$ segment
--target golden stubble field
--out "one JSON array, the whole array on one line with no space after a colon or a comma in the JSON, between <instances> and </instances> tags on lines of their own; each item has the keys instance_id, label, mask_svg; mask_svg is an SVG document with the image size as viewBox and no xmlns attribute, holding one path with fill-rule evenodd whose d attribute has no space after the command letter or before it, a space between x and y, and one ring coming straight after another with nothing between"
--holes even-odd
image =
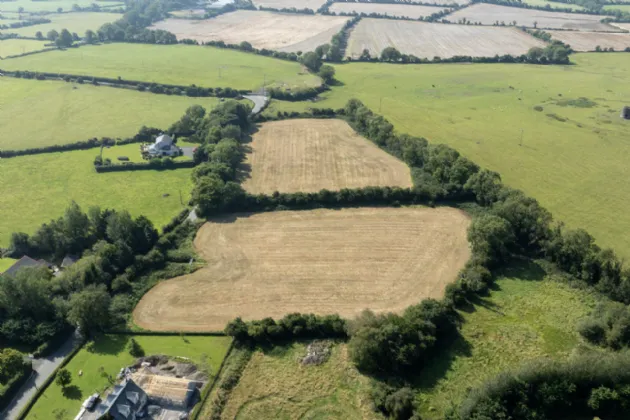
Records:
<instances>
[{"instance_id":1,"label":"golden stubble field","mask_svg":"<svg viewBox=\"0 0 630 420\"><path fill-rule=\"evenodd\" d=\"M200 42L217 41L223 41L227 44L239 44L244 41L249 42L254 48L275 50L284 52L311 51L320 45L329 43L334 35L339 32L349 18L336 16L306 15L287 13L276 13L260 11L240 10L224 14L214 18L205 20L169 19L155 23L150 29L163 29L175 34L178 40L189 38Z\"/></svg>"},{"instance_id":2,"label":"golden stubble field","mask_svg":"<svg viewBox=\"0 0 630 420\"><path fill-rule=\"evenodd\" d=\"M412 187L410 168L403 162L383 151L371 142L358 134L343 120L331 119L295 119L265 123L260 126L258 132L254 134L245 163L248 171L242 187L252 194L280 192L315 192L325 189L333 191L345 188L356 188L368 186L385 186Z\"/></svg>"},{"instance_id":3,"label":"golden stubble field","mask_svg":"<svg viewBox=\"0 0 630 420\"><path fill-rule=\"evenodd\" d=\"M589 32L563 31L548 30L547 32L551 35L553 39L558 40L570 45L575 51L595 51L597 46L604 48L613 48L617 51L621 51L630 46L630 33Z\"/></svg>"},{"instance_id":4,"label":"golden stubble field","mask_svg":"<svg viewBox=\"0 0 630 420\"><path fill-rule=\"evenodd\" d=\"M291 312L326 314L337 313L344 317L354 317L367 307L377 312L399 311L428 297L441 298L447 284L451 283L470 256L467 234L470 219L464 212L453 208L436 208L409 207L405 208L361 208L337 210L287 211L253 214L237 214L211 220L200 228L194 241L195 249L207 263L206 267L188 275L161 282L145 295L134 310L133 319L137 325L148 330L167 331L221 331L229 321L239 316L248 320L269 317L279 318Z\"/></svg>"},{"instance_id":5,"label":"golden stubble field","mask_svg":"<svg viewBox=\"0 0 630 420\"><path fill-rule=\"evenodd\" d=\"M504 54L519 55L526 53L531 47L544 47L545 43L515 28L466 25L457 25L383 19L366 18L361 20L351 33L348 43L347 55L355 59L360 57L364 49L368 50L373 57L378 57L385 47L394 47L404 54L412 54L418 57L432 59L436 57L447 58L460 55L478 57L491 57Z\"/></svg>"},{"instance_id":6,"label":"golden stubble field","mask_svg":"<svg viewBox=\"0 0 630 420\"><path fill-rule=\"evenodd\" d=\"M423 6L403 4L389 4L369 3L347 2L341 2L339 3L333 3L329 8L330 12L341 13L348 13L369 14L374 13L385 14L389 16L400 17L405 17L415 19L422 17L426 17L450 8L442 6Z\"/></svg>"}]
</instances>

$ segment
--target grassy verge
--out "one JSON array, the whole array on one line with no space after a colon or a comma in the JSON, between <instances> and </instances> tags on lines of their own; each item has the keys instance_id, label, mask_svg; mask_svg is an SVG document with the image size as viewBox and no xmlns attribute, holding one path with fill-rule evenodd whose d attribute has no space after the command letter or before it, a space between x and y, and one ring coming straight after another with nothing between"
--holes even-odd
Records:
<instances>
[{"instance_id":1,"label":"grassy verge","mask_svg":"<svg viewBox=\"0 0 630 420\"><path fill-rule=\"evenodd\" d=\"M72 373L72 383L64 396L60 387L53 383L44 393L36 403L28 415L28 419L50 419L53 412L62 413L62 419L71 419L76 416L84 399L95 392L100 392L109 386L108 380L99 374L99 369L103 368L108 374L115 376L121 368L132 363L134 359L128 352L127 345L132 336L119 335L115 336L104 336L95 341L92 353L85 347L79 351L66 367ZM190 358L196 363L201 363L206 359L210 373L216 372L228 349L231 341L230 337L134 336L147 355L156 354L164 354L169 356ZM78 375L79 370L83 372L82 376Z\"/></svg>"},{"instance_id":2,"label":"grassy verge","mask_svg":"<svg viewBox=\"0 0 630 420\"><path fill-rule=\"evenodd\" d=\"M575 352L592 350L590 346L584 343L577 331L577 323L586 316L596 303L597 297L586 291L573 288L548 275L536 264L525 266L515 266L507 270L498 280L495 288L487 298L479 299L475 304L461 313L464 321L459 339L443 352L442 356L423 371L418 383L418 400L422 419L441 419L446 409L461 402L469 390L502 371L515 368L527 360L543 357L565 359Z\"/></svg>"},{"instance_id":3,"label":"grassy verge","mask_svg":"<svg viewBox=\"0 0 630 420\"><path fill-rule=\"evenodd\" d=\"M16 262L16 260L11 258L0 258L0 273L2 273L10 267Z\"/></svg>"},{"instance_id":4,"label":"grassy verge","mask_svg":"<svg viewBox=\"0 0 630 420\"><path fill-rule=\"evenodd\" d=\"M183 85L195 84L204 87L230 87L236 89L259 89L262 85L294 88L320 86L321 80L301 68L300 64L237 51L208 47L181 45L151 45L118 43L84 47L18 58L2 63L2 68L9 70L25 70L55 72L80 75L86 75L161 83ZM168 57L167 63L163 57Z\"/></svg>"}]
</instances>

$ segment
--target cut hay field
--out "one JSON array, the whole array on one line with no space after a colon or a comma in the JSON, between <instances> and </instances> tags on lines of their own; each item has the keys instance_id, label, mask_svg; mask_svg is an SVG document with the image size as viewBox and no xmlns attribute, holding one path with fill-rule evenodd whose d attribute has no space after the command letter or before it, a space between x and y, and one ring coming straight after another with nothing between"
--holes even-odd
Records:
<instances>
[{"instance_id":1,"label":"cut hay field","mask_svg":"<svg viewBox=\"0 0 630 420\"><path fill-rule=\"evenodd\" d=\"M4 77L0 79L0 110L0 149L26 149L87 140L94 137L121 137L134 135L142 125L152 126L165 129L180 118L188 107L195 103L211 109L219 102L217 98L193 98L184 96L176 97L104 87L97 87L85 84L73 86L69 83L20 79ZM4 60L2 65L12 60Z\"/></svg>"},{"instance_id":2,"label":"cut hay field","mask_svg":"<svg viewBox=\"0 0 630 420\"><path fill-rule=\"evenodd\" d=\"M279 10L285 8L295 8L300 10L303 9L310 9L316 12L320 7L326 3L326 0L253 0L254 6L259 7L271 8Z\"/></svg>"},{"instance_id":3,"label":"cut hay field","mask_svg":"<svg viewBox=\"0 0 630 420\"><path fill-rule=\"evenodd\" d=\"M6 32L19 34L20 36L33 37L39 30L45 36L49 30L55 30L59 32L63 29L66 29L72 33L75 32L82 38L88 29L92 30L96 32L103 24L112 22L121 18L122 14L114 13L92 12L77 12L75 13L67 13L46 15L45 17L53 22L39 25L30 26L16 29L12 29ZM46 1L32 3L34 4L43 3L49 3Z\"/></svg>"},{"instance_id":4,"label":"cut hay field","mask_svg":"<svg viewBox=\"0 0 630 420\"><path fill-rule=\"evenodd\" d=\"M3 61L0 65L5 70L20 70L43 71L116 78L121 77L128 80L184 85L188 86L192 84L205 87L231 87L235 89L256 89L262 87L263 83L296 88L307 86L313 87L321 84L319 77L311 75L298 64L242 52L209 47L178 45L147 45L118 43L95 46L89 46L63 51L54 51ZM168 66L164 66L164 57L169 57ZM152 100L159 101L159 96L151 96ZM167 101L180 100L173 97L168 97Z\"/></svg>"},{"instance_id":5,"label":"cut hay field","mask_svg":"<svg viewBox=\"0 0 630 420\"><path fill-rule=\"evenodd\" d=\"M559 40L570 45L576 51L595 51L597 46L604 48L613 48L617 51L621 51L630 46L630 33L612 33L565 31L554 31L550 30L545 32L549 32L554 40Z\"/></svg>"},{"instance_id":6,"label":"cut hay field","mask_svg":"<svg viewBox=\"0 0 630 420\"><path fill-rule=\"evenodd\" d=\"M504 22L508 25L516 21L516 26L534 27L536 22L536 27L540 29L568 29L586 31L598 31L602 32L613 31L617 31L617 28L599 21L607 16L568 13L509 7L484 3L480 3L457 11L444 17L452 22L456 22L463 18L465 18L473 23L479 22L484 25L492 25L496 22Z\"/></svg>"},{"instance_id":7,"label":"cut hay field","mask_svg":"<svg viewBox=\"0 0 630 420\"><path fill-rule=\"evenodd\" d=\"M254 48L293 52L301 51L305 52L314 50L318 46L330 42L333 36L339 32L348 18L346 17L315 15L306 15L286 13L277 13L258 11L241 10L225 14L212 19L200 20L168 19L155 24L150 28L166 30L175 34L178 39L193 39L200 42L215 41L223 41L228 44L239 44L244 41L249 42Z\"/></svg>"},{"instance_id":8,"label":"cut hay field","mask_svg":"<svg viewBox=\"0 0 630 420\"><path fill-rule=\"evenodd\" d=\"M526 53L532 47L546 45L541 41L515 28L491 27L460 25L453 25L395 20L366 18L361 20L351 33L348 43L347 55L357 59L365 48L369 50L371 56L378 57L383 49L391 46L396 48L403 53L431 59L436 56L446 58L458 55L481 57L491 57L504 54L519 55Z\"/></svg>"},{"instance_id":9,"label":"cut hay field","mask_svg":"<svg viewBox=\"0 0 630 420\"><path fill-rule=\"evenodd\" d=\"M42 224L61 216L73 199L86 211L90 205L121 210L128 210L133 216L146 215L159 230L183 209L179 195L181 191L184 204L189 200L192 187L191 176L191 169L182 169L159 171L133 171L97 174L93 167L94 157L100 153L98 148L89 150L44 154L6 159L0 161L0 212L3 216L0 220L0 246L5 247L9 245L11 232L21 231L31 234Z\"/></svg>"},{"instance_id":10,"label":"cut hay field","mask_svg":"<svg viewBox=\"0 0 630 420\"><path fill-rule=\"evenodd\" d=\"M335 191L345 188L356 188L368 186L393 186L412 187L410 171L406 164L380 149L370 141L360 136L343 120L298 119L264 123L254 135L250 145L251 151L247 154L246 165L251 168L243 186L251 194L271 194L276 191L283 192L317 192L323 189Z\"/></svg>"},{"instance_id":11,"label":"cut hay field","mask_svg":"<svg viewBox=\"0 0 630 420\"><path fill-rule=\"evenodd\" d=\"M278 318L293 312L324 314L338 313L343 317L354 317L367 307L378 312L399 311L427 297L441 297L446 285L451 283L470 255L466 231L470 222L467 214L452 208L410 208L368 208L335 210L289 211L253 214L239 214L211 220L200 229L194 241L196 250L206 262L207 266L189 275L161 282L145 295L134 310L133 317L135 324L149 330L201 331L222 330L228 321L240 316L246 319Z\"/></svg>"},{"instance_id":12,"label":"cut hay field","mask_svg":"<svg viewBox=\"0 0 630 420\"><path fill-rule=\"evenodd\" d=\"M574 66L542 66L514 64L437 64L414 66L404 66L389 64L355 63L336 66L336 77L344 84L323 95L318 107L342 107L349 98L360 98L369 107L389 119L400 132L426 137L430 142L448 144L482 166L499 172L506 184L521 189L536 198L560 220L575 228L584 228L594 235L601 246L612 247L626 260L630 258L630 214L626 211L630 197L630 185L627 181L630 152L628 137L630 122L620 119L620 113L630 97L630 53L584 53L571 56ZM313 104L272 102L268 112L300 110L299 106L309 107ZM589 98L593 103L575 100L581 97ZM543 108L540 112L535 110L536 105Z\"/></svg>"},{"instance_id":13,"label":"cut hay field","mask_svg":"<svg viewBox=\"0 0 630 420\"><path fill-rule=\"evenodd\" d=\"M630 23L613 23L613 25L621 29L626 31L630 31Z\"/></svg>"},{"instance_id":14,"label":"cut hay field","mask_svg":"<svg viewBox=\"0 0 630 420\"><path fill-rule=\"evenodd\" d=\"M439 356L421 373L416 384L418 392L417 402L422 419L431 420L443 419L445 410L461 403L470 388L474 388L503 371L517 368L529 360L540 358L566 359L573 355L588 351L598 351L584 341L577 331L577 325L596 306L597 298L586 291L575 289L546 275L537 265L510 268L499 278L491 295L480 299L460 313L463 319L460 337L449 347L442 349Z\"/></svg>"},{"instance_id":15,"label":"cut hay field","mask_svg":"<svg viewBox=\"0 0 630 420\"><path fill-rule=\"evenodd\" d=\"M329 8L330 12L341 13L347 13L368 14L375 13L398 17L405 17L415 19L423 18L442 11L448 8L437 6L423 6L400 4L359 3L353 2L343 2L341 3L334 3Z\"/></svg>"},{"instance_id":16,"label":"cut hay field","mask_svg":"<svg viewBox=\"0 0 630 420\"><path fill-rule=\"evenodd\" d=\"M143 349L147 356L159 354L175 357L183 357L191 359L195 363L200 364L205 358L210 374L216 373L222 361L225 357L231 341L230 337L205 337L155 336L145 336L105 335L96 339L93 346L93 351L89 351L85 346L70 360L66 367L72 375L71 391L64 394L60 386L54 383L49 386L35 404L26 418L40 420L48 420L52 418L51 413L65 410L61 416L53 418L64 420L73 420L81 408L82 402L95 392L100 392L109 387L108 379L99 373L100 368L115 378L121 368L131 365L135 359L128 353L128 342L133 337ZM79 377L79 370L84 373Z\"/></svg>"},{"instance_id":17,"label":"cut hay field","mask_svg":"<svg viewBox=\"0 0 630 420\"><path fill-rule=\"evenodd\" d=\"M10 0L12 1L0 2L0 12L17 12L21 6L25 12L56 12L60 8L66 12L72 10L72 6L76 4L81 7L89 7L96 2L94 0L49 0L43 1L21 0ZM124 7L124 2L120 1L97 1L96 3L102 8L111 7Z\"/></svg>"},{"instance_id":18,"label":"cut hay field","mask_svg":"<svg viewBox=\"0 0 630 420\"><path fill-rule=\"evenodd\" d=\"M29 52L43 50L48 42L46 41L40 41L20 39L9 39L0 41L0 58L27 53ZM3 68L5 63L2 63Z\"/></svg>"},{"instance_id":19,"label":"cut hay field","mask_svg":"<svg viewBox=\"0 0 630 420\"><path fill-rule=\"evenodd\" d=\"M372 409L369 396L369 379L361 375L352 364L349 359L346 345L341 343L332 346L330 358L321 365L302 365L300 361L306 354L307 343L300 342L281 347L276 347L269 351L256 350L243 373L238 385L234 388L222 413L221 419L277 419L296 420L300 419L375 420L384 418Z\"/></svg>"}]
</instances>

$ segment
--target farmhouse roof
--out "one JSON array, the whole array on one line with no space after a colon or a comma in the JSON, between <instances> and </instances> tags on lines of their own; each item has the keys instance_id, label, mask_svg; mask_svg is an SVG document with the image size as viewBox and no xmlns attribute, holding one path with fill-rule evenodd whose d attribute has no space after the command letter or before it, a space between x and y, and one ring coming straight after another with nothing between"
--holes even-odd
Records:
<instances>
[{"instance_id":1,"label":"farmhouse roof","mask_svg":"<svg viewBox=\"0 0 630 420\"><path fill-rule=\"evenodd\" d=\"M49 267L52 265L44 260L36 260L27 256L23 256L23 257L6 270L2 275L14 275L20 270L24 268L45 267Z\"/></svg>"},{"instance_id":2,"label":"farmhouse roof","mask_svg":"<svg viewBox=\"0 0 630 420\"><path fill-rule=\"evenodd\" d=\"M79 257L74 255L67 255L63 260L61 264L61 268L67 268L76 263L79 259Z\"/></svg>"},{"instance_id":3,"label":"farmhouse roof","mask_svg":"<svg viewBox=\"0 0 630 420\"><path fill-rule=\"evenodd\" d=\"M147 394L132 380L124 380L121 384L114 386L113 390L97 408L98 412L102 416L108 415L115 420L122 420L135 419L137 414L142 411L147 401Z\"/></svg>"}]
</instances>

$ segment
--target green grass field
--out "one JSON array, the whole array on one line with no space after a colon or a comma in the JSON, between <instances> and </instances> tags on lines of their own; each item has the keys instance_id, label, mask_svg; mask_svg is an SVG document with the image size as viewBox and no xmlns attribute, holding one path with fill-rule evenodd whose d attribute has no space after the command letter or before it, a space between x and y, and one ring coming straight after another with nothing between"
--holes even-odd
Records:
<instances>
[{"instance_id":1,"label":"green grass field","mask_svg":"<svg viewBox=\"0 0 630 420\"><path fill-rule=\"evenodd\" d=\"M16 260L11 258L0 258L0 273L2 273L6 270L16 262Z\"/></svg>"},{"instance_id":2,"label":"green grass field","mask_svg":"<svg viewBox=\"0 0 630 420\"><path fill-rule=\"evenodd\" d=\"M124 137L134 135L142 125L150 126L166 129L175 121L179 119L190 105L198 104L210 109L218 104L217 98L193 98L182 96L157 95L145 92L105 87L97 87L87 84L73 84L62 82L41 81L10 78L0 78L0 135L0 149L23 149L82 141L95 137Z\"/></svg>"},{"instance_id":3,"label":"green grass field","mask_svg":"<svg viewBox=\"0 0 630 420\"><path fill-rule=\"evenodd\" d=\"M192 169L133 171L97 174L93 167L94 157L99 153L99 149L35 155L0 160L0 212L3 216L0 220L0 246L7 246L12 232L19 231L31 233L43 223L61 216L70 202L74 199L85 211L90 206L128 210L133 216L146 215L159 229L184 208L180 202L180 191L184 205L189 200L192 184L190 177Z\"/></svg>"},{"instance_id":4,"label":"green grass field","mask_svg":"<svg viewBox=\"0 0 630 420\"><path fill-rule=\"evenodd\" d=\"M63 29L66 29L72 33L75 32L82 38L88 29L95 31L99 29L103 24L112 22L121 18L121 14L114 13L92 12L77 12L75 13L67 13L46 15L46 17L53 22L9 30L6 32L19 34L20 36L34 37L39 30L46 37L47 32L54 29L59 32ZM33 4L43 3L46 4L50 2L47 1L43 2L34 2Z\"/></svg>"},{"instance_id":5,"label":"green grass field","mask_svg":"<svg viewBox=\"0 0 630 420\"><path fill-rule=\"evenodd\" d=\"M24 8L24 12L57 12L58 8L62 8L64 12L72 10L73 5L76 4L82 7L89 7L94 3L98 4L101 8L116 6L124 7L124 3L116 1L98 1L96 2L92 0L49 0L43 1L21 0L14 0L0 3L0 12L17 12L20 8Z\"/></svg>"},{"instance_id":6,"label":"green grass field","mask_svg":"<svg viewBox=\"0 0 630 420\"><path fill-rule=\"evenodd\" d=\"M573 10L584 10L584 7L578 5L544 0L522 0L523 3L528 4L533 6L544 7L548 5L553 9L563 9L570 8Z\"/></svg>"},{"instance_id":7,"label":"green grass field","mask_svg":"<svg viewBox=\"0 0 630 420\"><path fill-rule=\"evenodd\" d=\"M341 420L378 419L382 418L370 409L368 392L369 380L357 372L348 359L346 346L342 344L333 346L329 361L319 366L304 366L299 362L306 354L306 343L294 343L284 347L275 347L271 352L255 351L238 384L232 392L223 412L222 419L337 419Z\"/></svg>"},{"instance_id":8,"label":"green grass field","mask_svg":"<svg viewBox=\"0 0 630 420\"><path fill-rule=\"evenodd\" d=\"M531 266L514 267L506 272L497 282L497 288L489 297L480 299L474 307L460 313L464 320L461 331L461 338L443 352L440 357L422 372L418 385L419 391L418 400L422 419L440 419L445 410L453 404L458 405L466 395L468 389L473 388L502 371L515 368L527 360L544 357L566 358L575 352L593 350L590 346L584 343L577 331L577 324L596 305L596 298L585 291L575 289L546 277L540 268L533 264Z\"/></svg>"},{"instance_id":9,"label":"green grass field","mask_svg":"<svg viewBox=\"0 0 630 420\"><path fill-rule=\"evenodd\" d=\"M46 48L45 45L49 42L45 41L40 41L20 39L9 39L0 41L0 58L3 58L9 56L27 53L28 52L37 51Z\"/></svg>"},{"instance_id":10,"label":"green grass field","mask_svg":"<svg viewBox=\"0 0 630 420\"><path fill-rule=\"evenodd\" d=\"M605 54L585 53L572 56L573 66L543 66L506 64L472 65L468 64L410 65L372 64L356 63L336 66L337 77L344 84L323 95L324 100L316 103L273 102L267 113L312 107L341 107L349 98L356 97L362 100L375 112L383 114L401 132L425 137L433 143L446 143L482 166L499 172L506 183L535 197L559 219L571 226L584 228L594 235L600 245L613 248L623 257L630 257L630 215L626 210L630 197L630 184L627 180L630 155L630 121L620 119L620 112L630 96L630 54ZM584 96L597 105L583 109L570 101ZM535 106L542 106L542 111L535 111Z\"/></svg>"},{"instance_id":11,"label":"green grass field","mask_svg":"<svg viewBox=\"0 0 630 420\"><path fill-rule=\"evenodd\" d=\"M316 86L321 83L319 78L306 72L299 64L241 52L208 47L177 45L162 46L119 43L84 47L18 58L2 63L2 67L7 70L29 70L54 72L115 78L120 77L131 80L183 85L194 84L205 87L231 87L237 89L258 89L265 83L269 85L285 85L289 87Z\"/></svg>"},{"instance_id":12,"label":"green grass field","mask_svg":"<svg viewBox=\"0 0 630 420\"><path fill-rule=\"evenodd\" d=\"M64 396L60 387L53 383L37 401L27 418L45 420L52 418L51 414L56 410L66 410L63 419L73 419L78 413L82 402L94 392L100 392L109 386L107 379L100 376L99 371L101 367L109 374L116 376L120 369L131 364L135 359L128 353L127 344L130 336L106 336L98 339L95 343L93 352L89 352L85 347L79 351L66 367L72 373L72 384L69 392ZM215 373L226 354L231 340L229 337L185 337L187 343L180 336L137 336L134 337L144 350L146 355L159 354L191 358L195 363L200 363L204 354L207 359L210 373ZM83 376L78 376L78 371L83 371Z\"/></svg>"},{"instance_id":13,"label":"green grass field","mask_svg":"<svg viewBox=\"0 0 630 420\"><path fill-rule=\"evenodd\" d=\"M621 11L630 13L630 4L626 4L622 5L608 5L604 6L604 10L621 10Z\"/></svg>"}]
</instances>

